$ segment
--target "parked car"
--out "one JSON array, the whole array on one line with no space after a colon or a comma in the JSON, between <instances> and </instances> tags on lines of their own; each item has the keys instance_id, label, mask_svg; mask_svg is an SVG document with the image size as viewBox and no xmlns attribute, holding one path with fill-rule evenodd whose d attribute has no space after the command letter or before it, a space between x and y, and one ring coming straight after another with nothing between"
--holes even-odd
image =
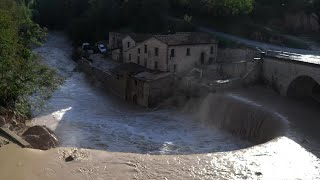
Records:
<instances>
[{"instance_id":1,"label":"parked car","mask_svg":"<svg viewBox=\"0 0 320 180\"><path fill-rule=\"evenodd\" d=\"M83 49L86 53L90 54L93 54L94 53L93 49L89 43L83 43L82 46L82 51Z\"/></svg>"},{"instance_id":2,"label":"parked car","mask_svg":"<svg viewBox=\"0 0 320 180\"><path fill-rule=\"evenodd\" d=\"M102 44L98 44L98 46L97 46L101 54L102 53L107 53L107 51L106 47Z\"/></svg>"}]
</instances>

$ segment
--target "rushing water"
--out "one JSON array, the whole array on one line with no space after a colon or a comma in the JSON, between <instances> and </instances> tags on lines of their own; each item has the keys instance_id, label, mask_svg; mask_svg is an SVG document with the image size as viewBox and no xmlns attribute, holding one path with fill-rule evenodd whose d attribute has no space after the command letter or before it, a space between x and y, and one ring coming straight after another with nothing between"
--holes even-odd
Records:
<instances>
[{"instance_id":1,"label":"rushing water","mask_svg":"<svg viewBox=\"0 0 320 180\"><path fill-rule=\"evenodd\" d=\"M53 95L40 112L35 112L36 116L33 121L33 124L45 125L54 130L61 142L61 146L68 147L80 147L121 152L147 153L154 154L179 154L202 153L222 151L228 151L243 148L251 145L223 131L205 126L196 119L191 119L189 115L181 113L175 110L166 109L155 111L150 111L137 107L131 105L118 99L118 98L100 91L87 81L83 73L73 71L76 66L70 58L70 48L64 38L60 35L49 35L48 41L45 45L35 50L38 54L42 56L46 64L51 67L57 69L60 75L66 78L65 82Z\"/></svg>"}]
</instances>

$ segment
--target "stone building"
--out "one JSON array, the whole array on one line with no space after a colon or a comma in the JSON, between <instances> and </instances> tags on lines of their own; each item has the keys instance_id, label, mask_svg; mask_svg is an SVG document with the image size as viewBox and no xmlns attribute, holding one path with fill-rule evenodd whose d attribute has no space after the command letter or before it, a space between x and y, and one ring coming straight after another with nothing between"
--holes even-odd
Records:
<instances>
[{"instance_id":1,"label":"stone building","mask_svg":"<svg viewBox=\"0 0 320 180\"><path fill-rule=\"evenodd\" d=\"M109 88L113 93L127 101L146 107L153 107L160 103L163 100L171 96L172 92L173 80L172 74L167 72L167 73L152 70L136 64L134 63L125 63L111 70L112 77L109 81L109 84L113 84Z\"/></svg>"},{"instance_id":2,"label":"stone building","mask_svg":"<svg viewBox=\"0 0 320 180\"><path fill-rule=\"evenodd\" d=\"M128 34L123 33L113 32L109 32L109 39L108 48L111 50L118 49L122 48L122 41L126 36Z\"/></svg>"},{"instance_id":3,"label":"stone building","mask_svg":"<svg viewBox=\"0 0 320 180\"><path fill-rule=\"evenodd\" d=\"M112 59L118 61L122 61L123 59L122 54L123 56L123 51L124 51L144 41L152 36L151 34L147 34L129 33L124 33L110 32L109 35L109 49L111 50L112 54Z\"/></svg>"},{"instance_id":4,"label":"stone building","mask_svg":"<svg viewBox=\"0 0 320 180\"><path fill-rule=\"evenodd\" d=\"M197 65L202 65L209 64L216 61L217 57L217 42L210 36L208 34L196 32L182 32L178 33L165 35L155 35L148 39L140 43L134 43L133 39L128 37L123 40L123 46L127 46L123 50L123 54L124 62L128 63L132 62L153 70L157 70L165 72L179 73L183 73L188 71Z\"/></svg>"},{"instance_id":5,"label":"stone building","mask_svg":"<svg viewBox=\"0 0 320 180\"><path fill-rule=\"evenodd\" d=\"M124 33L113 32L109 32L109 38L108 47L111 52L112 56L112 59L117 61L121 61L123 59L122 54L123 56L122 45L122 41L126 36L126 34Z\"/></svg>"}]
</instances>

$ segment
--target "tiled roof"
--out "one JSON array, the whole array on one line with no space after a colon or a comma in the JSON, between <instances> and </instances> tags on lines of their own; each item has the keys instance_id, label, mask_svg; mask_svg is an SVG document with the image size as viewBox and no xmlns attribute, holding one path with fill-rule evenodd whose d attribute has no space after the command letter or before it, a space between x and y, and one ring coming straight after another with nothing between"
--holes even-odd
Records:
<instances>
[{"instance_id":1,"label":"tiled roof","mask_svg":"<svg viewBox=\"0 0 320 180\"><path fill-rule=\"evenodd\" d=\"M167 44L172 46L179 45L185 45L204 44L209 44L216 43L216 41L209 35L205 33L197 32L177 32L179 33L164 35L155 35L154 37L159 40Z\"/></svg>"},{"instance_id":2,"label":"tiled roof","mask_svg":"<svg viewBox=\"0 0 320 180\"><path fill-rule=\"evenodd\" d=\"M141 42L146 40L152 37L154 35L150 34L135 33L128 33L128 37L129 35L133 40L137 42Z\"/></svg>"}]
</instances>

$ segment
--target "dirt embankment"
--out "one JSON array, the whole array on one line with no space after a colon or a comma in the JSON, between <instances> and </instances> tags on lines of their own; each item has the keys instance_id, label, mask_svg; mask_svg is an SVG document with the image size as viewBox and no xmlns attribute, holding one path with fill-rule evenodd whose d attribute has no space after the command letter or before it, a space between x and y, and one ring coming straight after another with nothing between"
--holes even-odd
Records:
<instances>
[{"instance_id":1,"label":"dirt embankment","mask_svg":"<svg viewBox=\"0 0 320 180\"><path fill-rule=\"evenodd\" d=\"M58 143L58 140L56 136L53 131L44 126L29 126L25 124L28 122L28 118L16 112L11 110L7 110L2 108L0 112L0 127L10 130L13 133L19 136L31 145L30 147L37 149L46 150L56 147L57 147ZM0 133L0 147L11 143L17 143L15 138L1 130Z\"/></svg>"}]
</instances>

